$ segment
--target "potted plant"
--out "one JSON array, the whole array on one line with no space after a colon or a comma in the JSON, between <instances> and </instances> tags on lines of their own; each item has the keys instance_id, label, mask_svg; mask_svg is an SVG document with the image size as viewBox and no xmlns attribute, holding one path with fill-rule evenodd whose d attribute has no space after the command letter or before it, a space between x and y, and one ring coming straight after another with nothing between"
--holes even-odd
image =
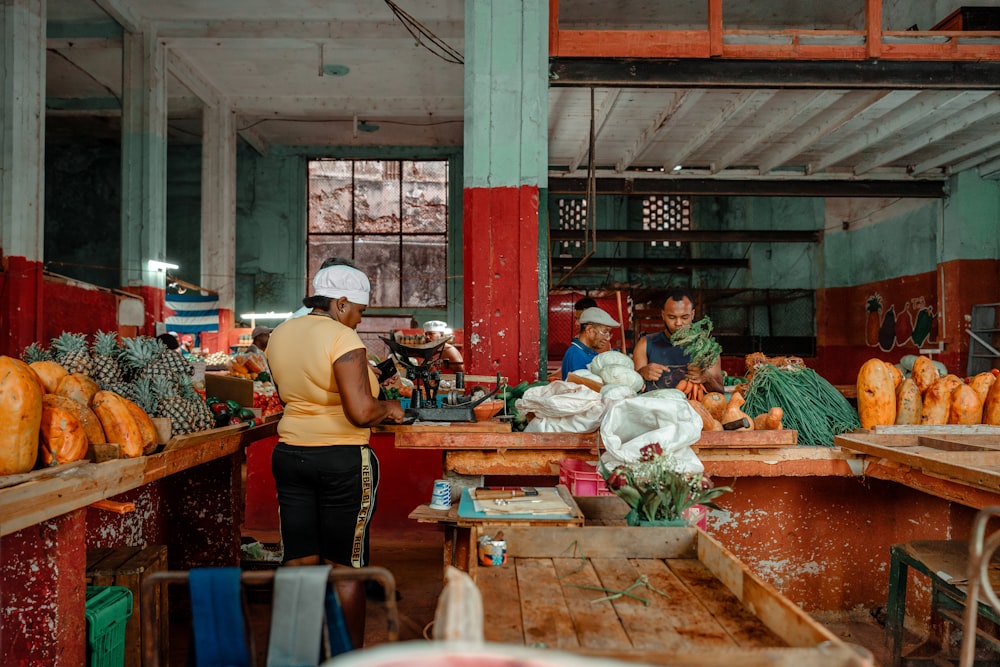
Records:
<instances>
[{"instance_id":1,"label":"potted plant","mask_svg":"<svg viewBox=\"0 0 1000 667\"><path fill-rule=\"evenodd\" d=\"M600 469L609 489L625 501L632 509L625 518L630 526L682 526L697 523L695 512L698 506L719 509L713 500L733 489L727 486L715 486L709 478L701 473L679 472L673 457L664 451L657 442L641 448L639 461L620 465L609 472L602 462Z\"/></svg>"}]
</instances>

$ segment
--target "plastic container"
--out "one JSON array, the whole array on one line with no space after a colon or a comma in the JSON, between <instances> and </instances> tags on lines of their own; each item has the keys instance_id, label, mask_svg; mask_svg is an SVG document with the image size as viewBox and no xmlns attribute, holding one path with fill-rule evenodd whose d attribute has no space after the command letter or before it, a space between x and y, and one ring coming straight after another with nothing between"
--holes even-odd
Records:
<instances>
[{"instance_id":1,"label":"plastic container","mask_svg":"<svg viewBox=\"0 0 1000 667\"><path fill-rule=\"evenodd\" d=\"M128 588L120 586L86 586L86 623L87 629L88 667L123 667L125 660L125 642L126 624L132 613L132 593Z\"/></svg>"},{"instance_id":2,"label":"plastic container","mask_svg":"<svg viewBox=\"0 0 1000 667\"><path fill-rule=\"evenodd\" d=\"M567 459L560 460L560 468L559 475L560 483L565 485L573 496L610 496L615 495L607 487L603 478L596 468L596 463L591 463L577 459Z\"/></svg>"}]
</instances>

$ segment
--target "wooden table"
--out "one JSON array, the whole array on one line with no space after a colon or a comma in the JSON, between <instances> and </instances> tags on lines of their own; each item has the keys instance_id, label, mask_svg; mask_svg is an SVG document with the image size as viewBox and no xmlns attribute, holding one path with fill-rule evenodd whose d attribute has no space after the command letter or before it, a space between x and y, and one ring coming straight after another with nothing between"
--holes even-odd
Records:
<instances>
[{"instance_id":1,"label":"wooden table","mask_svg":"<svg viewBox=\"0 0 1000 667\"><path fill-rule=\"evenodd\" d=\"M441 525L445 532L443 557L445 565L451 564L465 571L469 571L476 561L476 540L483 532L477 532L473 529L489 530L493 535L499 530L506 532L510 526L545 526L578 527L585 525L584 515L573 496L564 485L556 485L559 495L569 505L572 518L539 516L530 518L505 517L501 516L485 518L469 518L459 516L457 500L448 510L431 509L428 504L421 504L410 513L409 518L420 523L433 523Z\"/></svg>"},{"instance_id":2,"label":"wooden table","mask_svg":"<svg viewBox=\"0 0 1000 667\"><path fill-rule=\"evenodd\" d=\"M692 528L665 528L512 526L505 529L508 560L505 566L485 567L474 564L470 571L483 596L485 637L486 641L546 647L597 656L671 665L838 665L861 664L857 653L757 576L707 534ZM601 599L630 587L632 595Z\"/></svg>"}]
</instances>

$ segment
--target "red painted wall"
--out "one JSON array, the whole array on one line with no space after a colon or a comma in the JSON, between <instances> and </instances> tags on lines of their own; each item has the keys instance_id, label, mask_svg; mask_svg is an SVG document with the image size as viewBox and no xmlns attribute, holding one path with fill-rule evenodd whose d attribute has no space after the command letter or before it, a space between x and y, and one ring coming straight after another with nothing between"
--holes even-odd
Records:
<instances>
[{"instance_id":1,"label":"red painted wall","mask_svg":"<svg viewBox=\"0 0 1000 667\"><path fill-rule=\"evenodd\" d=\"M538 271L538 187L525 185L518 188L467 188L464 192L464 221L463 238L464 260L464 325L466 344L463 354L469 374L493 375L499 372L512 382L537 379L541 360Z\"/></svg>"}]
</instances>

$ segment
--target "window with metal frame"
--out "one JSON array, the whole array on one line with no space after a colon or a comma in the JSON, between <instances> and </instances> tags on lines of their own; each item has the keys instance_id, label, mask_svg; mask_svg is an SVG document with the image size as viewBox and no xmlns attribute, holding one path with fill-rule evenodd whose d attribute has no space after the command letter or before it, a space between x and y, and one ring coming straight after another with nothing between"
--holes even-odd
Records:
<instances>
[{"instance_id":1,"label":"window with metal frame","mask_svg":"<svg viewBox=\"0 0 1000 667\"><path fill-rule=\"evenodd\" d=\"M442 160L316 159L308 162L308 207L307 258L308 276L314 275L324 260L332 256L351 258L368 275L372 283L370 307L393 308L444 308L447 300L448 161Z\"/></svg>"}]
</instances>

